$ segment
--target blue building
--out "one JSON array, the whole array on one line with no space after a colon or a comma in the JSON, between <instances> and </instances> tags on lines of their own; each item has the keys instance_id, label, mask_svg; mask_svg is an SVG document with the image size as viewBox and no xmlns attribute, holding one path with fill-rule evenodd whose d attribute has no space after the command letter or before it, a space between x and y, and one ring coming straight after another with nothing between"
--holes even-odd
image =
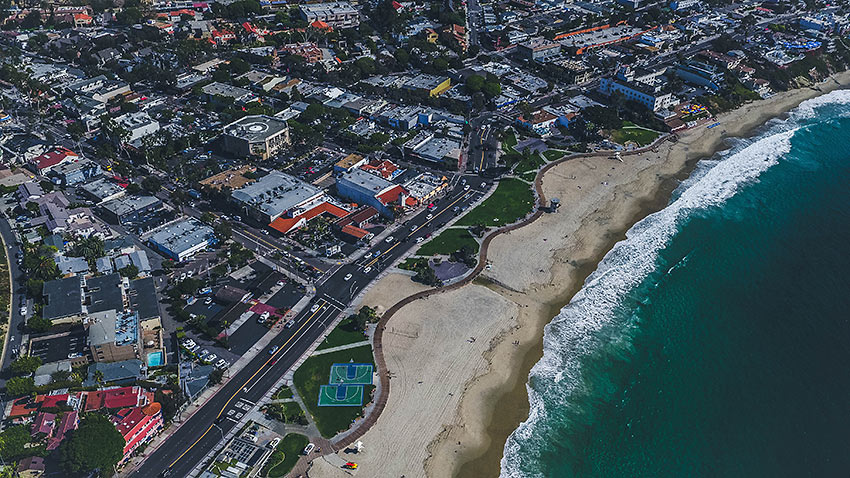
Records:
<instances>
[{"instance_id":1,"label":"blue building","mask_svg":"<svg viewBox=\"0 0 850 478\"><path fill-rule=\"evenodd\" d=\"M725 77L724 73L715 66L693 60L689 60L682 64L677 65L675 69L677 75L688 83L708 88L713 91L718 91L722 87Z\"/></svg>"}]
</instances>

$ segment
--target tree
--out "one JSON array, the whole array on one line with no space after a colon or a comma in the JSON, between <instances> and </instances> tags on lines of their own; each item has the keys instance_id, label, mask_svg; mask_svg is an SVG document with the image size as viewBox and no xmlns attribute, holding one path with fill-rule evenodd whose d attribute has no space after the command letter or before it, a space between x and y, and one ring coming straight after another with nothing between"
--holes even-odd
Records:
<instances>
[{"instance_id":1,"label":"tree","mask_svg":"<svg viewBox=\"0 0 850 478\"><path fill-rule=\"evenodd\" d=\"M139 275L139 271L138 267L133 264L130 264L119 270L120 275L127 278L131 279L131 280L135 278Z\"/></svg>"},{"instance_id":2,"label":"tree","mask_svg":"<svg viewBox=\"0 0 850 478\"><path fill-rule=\"evenodd\" d=\"M161 182L159 178L155 176L151 175L144 178L141 185L143 189L147 191L152 194L158 192L161 188Z\"/></svg>"},{"instance_id":3,"label":"tree","mask_svg":"<svg viewBox=\"0 0 850 478\"><path fill-rule=\"evenodd\" d=\"M63 442L60 452L62 466L68 473L88 473L98 469L105 474L109 475L123 456L124 439L109 419L101 415L93 414L87 414L77 430L72 432L70 437Z\"/></svg>"},{"instance_id":4,"label":"tree","mask_svg":"<svg viewBox=\"0 0 850 478\"><path fill-rule=\"evenodd\" d=\"M209 381L210 385L216 385L222 382L223 374L223 370L219 368L216 368L210 372L209 377Z\"/></svg>"},{"instance_id":5,"label":"tree","mask_svg":"<svg viewBox=\"0 0 850 478\"><path fill-rule=\"evenodd\" d=\"M224 240L230 239L232 235L232 227L230 223L226 221L222 221L222 222L214 226L214 232L219 239Z\"/></svg>"},{"instance_id":6,"label":"tree","mask_svg":"<svg viewBox=\"0 0 850 478\"><path fill-rule=\"evenodd\" d=\"M38 367L42 365L42 361L40 357L34 356L22 356L10 363L10 367L13 374L17 376L22 375L30 375L35 372Z\"/></svg>"},{"instance_id":7,"label":"tree","mask_svg":"<svg viewBox=\"0 0 850 478\"><path fill-rule=\"evenodd\" d=\"M91 267L94 265L96 260L105 255L105 245L103 239L93 235L88 237L79 239L76 242L72 250L73 257L84 257Z\"/></svg>"},{"instance_id":8,"label":"tree","mask_svg":"<svg viewBox=\"0 0 850 478\"><path fill-rule=\"evenodd\" d=\"M485 83L485 78L479 75L470 75L466 81L466 86L467 90L471 93L475 93L481 90Z\"/></svg>"},{"instance_id":9,"label":"tree","mask_svg":"<svg viewBox=\"0 0 850 478\"><path fill-rule=\"evenodd\" d=\"M501 94L501 85L497 82L488 81L482 86L482 91L488 99L495 98Z\"/></svg>"},{"instance_id":10,"label":"tree","mask_svg":"<svg viewBox=\"0 0 850 478\"><path fill-rule=\"evenodd\" d=\"M27 456L32 450L26 447L30 444L32 438L28 427L24 425L19 425L6 428L0 435L0 454L6 462L12 461Z\"/></svg>"},{"instance_id":11,"label":"tree","mask_svg":"<svg viewBox=\"0 0 850 478\"><path fill-rule=\"evenodd\" d=\"M141 193L142 191L142 187L135 183L129 183L126 189L127 194L133 195L137 195Z\"/></svg>"},{"instance_id":12,"label":"tree","mask_svg":"<svg viewBox=\"0 0 850 478\"><path fill-rule=\"evenodd\" d=\"M33 392L34 388L34 379L31 377L14 377L6 382L6 386L7 392L10 396L15 397L27 395Z\"/></svg>"}]
</instances>

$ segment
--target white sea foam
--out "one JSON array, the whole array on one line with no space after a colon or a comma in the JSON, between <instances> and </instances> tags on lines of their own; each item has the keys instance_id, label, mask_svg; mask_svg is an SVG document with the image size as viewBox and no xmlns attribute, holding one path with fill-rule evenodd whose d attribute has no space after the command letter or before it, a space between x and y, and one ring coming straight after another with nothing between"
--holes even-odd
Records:
<instances>
[{"instance_id":1,"label":"white sea foam","mask_svg":"<svg viewBox=\"0 0 850 478\"><path fill-rule=\"evenodd\" d=\"M817 108L828 105L834 105L838 106L850 104L850 90L842 89L804 101L790 113L790 118L797 120L802 120L816 117Z\"/></svg>"},{"instance_id":2,"label":"white sea foam","mask_svg":"<svg viewBox=\"0 0 850 478\"><path fill-rule=\"evenodd\" d=\"M772 129L769 133L737 151L735 147L730 154L705 171L666 208L643 219L630 229L626 239L616 244L568 305L546 326L544 334L544 355L531 371L527 388L530 404L529 418L508 437L501 463L502 477L509 478L545 477L536 466L542 453L554 449L549 441L557 437L549 418L560 410L570 408L569 398L582 387L580 365L583 358L604 346L615 351L619 346L627 354L630 347L630 330L636 325L617 322L615 311L624 296L654 271L658 252L666 246L678 229L680 221L692 211L720 205L735 194L739 187L758 178L761 173L778 162L779 158L790 151L792 137L798 126L797 121L786 121ZM808 117L808 110L833 101L809 101L800 106L804 111L793 119ZM850 104L850 92L835 96L843 103Z\"/></svg>"}]
</instances>

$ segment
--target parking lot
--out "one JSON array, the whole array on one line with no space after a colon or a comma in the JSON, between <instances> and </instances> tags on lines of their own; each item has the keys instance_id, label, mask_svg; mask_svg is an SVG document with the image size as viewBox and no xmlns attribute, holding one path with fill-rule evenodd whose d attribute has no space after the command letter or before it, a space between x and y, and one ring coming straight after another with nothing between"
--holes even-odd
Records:
<instances>
[{"instance_id":1,"label":"parking lot","mask_svg":"<svg viewBox=\"0 0 850 478\"><path fill-rule=\"evenodd\" d=\"M57 361L66 360L72 356L81 356L84 354L87 341L87 333L83 327L79 325L66 332L58 334L53 334L44 339L35 338L30 341L30 354L41 358L43 363L55 362Z\"/></svg>"}]
</instances>

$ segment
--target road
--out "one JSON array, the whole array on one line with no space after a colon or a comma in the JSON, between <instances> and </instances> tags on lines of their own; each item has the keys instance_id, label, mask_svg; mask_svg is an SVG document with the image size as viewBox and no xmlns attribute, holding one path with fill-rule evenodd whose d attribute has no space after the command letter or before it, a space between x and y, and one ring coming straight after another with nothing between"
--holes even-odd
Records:
<instances>
[{"instance_id":1,"label":"road","mask_svg":"<svg viewBox=\"0 0 850 478\"><path fill-rule=\"evenodd\" d=\"M12 298L9 328L8 351L7 349L0 367L3 379L0 382L0 387L4 386L7 368L10 363L14 359L12 350L16 350L20 347L21 343L22 332L25 324L25 319L20 313L20 294L17 289L23 286L25 279L22 271L17 263L15 255L21 249L17 246L16 237L7 220L1 218L0 223L0 231L6 244L12 275Z\"/></svg>"},{"instance_id":2,"label":"road","mask_svg":"<svg viewBox=\"0 0 850 478\"><path fill-rule=\"evenodd\" d=\"M357 294L371 282L379 273L416 244L416 240L430 235L457 212L455 208L467 207L490 187L489 183L482 183L481 178L469 176L466 182L459 182L451 192L436 202L433 208L421 212L396 230L394 238L376 243L360 261L342 266L317 287L317 293L307 308L297 315L295 325L289 329L284 328L271 342L267 350L278 347L274 353L262 352L253 359L172 434L131 476L141 478L155 477L168 470L167 476L186 476L236 424L246 411L254 406L280 379L321 335Z\"/></svg>"}]
</instances>

